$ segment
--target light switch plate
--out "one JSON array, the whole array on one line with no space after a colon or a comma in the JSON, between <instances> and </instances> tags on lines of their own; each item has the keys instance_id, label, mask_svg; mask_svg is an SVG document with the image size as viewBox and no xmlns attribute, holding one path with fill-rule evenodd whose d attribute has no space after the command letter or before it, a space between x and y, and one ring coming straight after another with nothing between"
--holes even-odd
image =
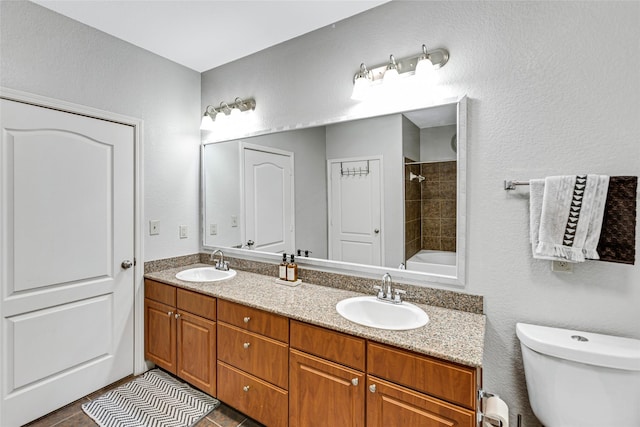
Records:
<instances>
[{"instance_id":1,"label":"light switch plate","mask_svg":"<svg viewBox=\"0 0 640 427\"><path fill-rule=\"evenodd\" d=\"M183 239L188 238L188 226L186 225L180 225L179 228L179 235L180 239Z\"/></svg>"},{"instance_id":2,"label":"light switch plate","mask_svg":"<svg viewBox=\"0 0 640 427\"><path fill-rule=\"evenodd\" d=\"M236 215L232 215L231 218L231 226L234 227L238 227L238 217Z\"/></svg>"},{"instance_id":3,"label":"light switch plate","mask_svg":"<svg viewBox=\"0 0 640 427\"><path fill-rule=\"evenodd\" d=\"M160 221L158 220L150 220L149 223L149 234L152 235L159 235L160 233L159 227L160 225Z\"/></svg>"},{"instance_id":4,"label":"light switch plate","mask_svg":"<svg viewBox=\"0 0 640 427\"><path fill-rule=\"evenodd\" d=\"M210 224L210 235L217 235L217 224Z\"/></svg>"}]
</instances>

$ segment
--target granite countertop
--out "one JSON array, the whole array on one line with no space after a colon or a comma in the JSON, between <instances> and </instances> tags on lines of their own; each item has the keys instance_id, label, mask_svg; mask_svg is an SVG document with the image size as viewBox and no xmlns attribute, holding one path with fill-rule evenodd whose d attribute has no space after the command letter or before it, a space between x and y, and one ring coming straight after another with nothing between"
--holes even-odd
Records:
<instances>
[{"instance_id":1,"label":"granite countertop","mask_svg":"<svg viewBox=\"0 0 640 427\"><path fill-rule=\"evenodd\" d=\"M414 303L429 315L429 323L421 328L405 331L390 331L363 326L349 321L338 314L335 307L338 302L343 299L363 295L355 292L307 283L294 287L278 284L273 277L237 270L237 274L234 278L218 282L187 282L174 278L177 272L191 268L210 266L206 264L196 264L145 274L145 278L210 295L225 300L242 304L285 316L294 319L390 345L473 367L481 367L483 357L485 322L484 315Z\"/></svg>"}]
</instances>

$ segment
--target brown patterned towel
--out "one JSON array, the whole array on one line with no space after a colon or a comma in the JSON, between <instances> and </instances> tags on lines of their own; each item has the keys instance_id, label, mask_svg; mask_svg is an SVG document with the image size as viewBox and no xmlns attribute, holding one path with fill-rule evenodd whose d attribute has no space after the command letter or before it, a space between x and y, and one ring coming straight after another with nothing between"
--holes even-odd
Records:
<instances>
[{"instance_id":1,"label":"brown patterned towel","mask_svg":"<svg viewBox=\"0 0 640 427\"><path fill-rule=\"evenodd\" d=\"M638 176L612 176L610 178L601 233L597 247L597 251L601 261L629 264L635 264L636 216L636 205Z\"/></svg>"}]
</instances>

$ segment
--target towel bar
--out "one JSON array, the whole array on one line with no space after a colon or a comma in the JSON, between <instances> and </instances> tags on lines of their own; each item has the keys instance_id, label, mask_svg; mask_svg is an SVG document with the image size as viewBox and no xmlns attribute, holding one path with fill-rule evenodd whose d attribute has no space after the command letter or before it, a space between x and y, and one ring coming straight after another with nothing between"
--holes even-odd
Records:
<instances>
[{"instance_id":1,"label":"towel bar","mask_svg":"<svg viewBox=\"0 0 640 427\"><path fill-rule=\"evenodd\" d=\"M504 183L504 190L515 190L516 186L529 185L530 183L531 182L527 181L509 180L505 180Z\"/></svg>"}]
</instances>

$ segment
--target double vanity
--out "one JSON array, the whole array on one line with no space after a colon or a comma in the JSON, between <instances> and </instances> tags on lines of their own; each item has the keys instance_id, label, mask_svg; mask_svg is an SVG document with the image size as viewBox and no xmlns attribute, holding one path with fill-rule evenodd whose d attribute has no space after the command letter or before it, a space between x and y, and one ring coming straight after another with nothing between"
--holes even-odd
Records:
<instances>
[{"instance_id":1,"label":"double vanity","mask_svg":"<svg viewBox=\"0 0 640 427\"><path fill-rule=\"evenodd\" d=\"M374 328L350 321L337 312L336 305L351 303L351 314L361 310L361 293L307 283L294 287L277 284L272 277L240 270L226 273L224 280L201 282L179 280L176 275L191 280L199 279L180 275L182 271L209 265L199 264L145 274L145 358L267 426L388 426L403 420L404 425L455 426L477 426L478 392L480 386L485 318L480 314L415 303L402 303L429 315L426 325L414 329L398 330ZM383 319L395 314L379 312ZM202 280L217 280L210 276Z\"/></svg>"}]
</instances>

